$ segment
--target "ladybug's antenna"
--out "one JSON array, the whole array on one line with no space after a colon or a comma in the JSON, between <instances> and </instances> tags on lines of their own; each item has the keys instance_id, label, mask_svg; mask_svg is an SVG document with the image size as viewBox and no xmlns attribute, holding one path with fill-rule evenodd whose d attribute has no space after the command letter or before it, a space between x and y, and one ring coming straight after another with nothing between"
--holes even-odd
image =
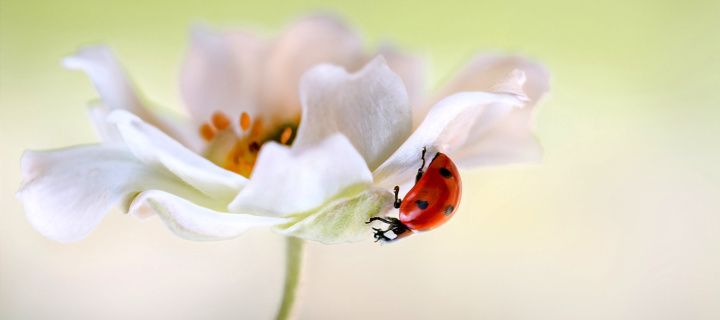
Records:
<instances>
[{"instance_id":1,"label":"ladybug's antenna","mask_svg":"<svg viewBox=\"0 0 720 320\"><path fill-rule=\"evenodd\" d=\"M423 147L422 153L421 156L422 164L420 168L419 167L418 172L416 176L416 183L418 182L424 173L425 159L426 147Z\"/></svg>"}]
</instances>

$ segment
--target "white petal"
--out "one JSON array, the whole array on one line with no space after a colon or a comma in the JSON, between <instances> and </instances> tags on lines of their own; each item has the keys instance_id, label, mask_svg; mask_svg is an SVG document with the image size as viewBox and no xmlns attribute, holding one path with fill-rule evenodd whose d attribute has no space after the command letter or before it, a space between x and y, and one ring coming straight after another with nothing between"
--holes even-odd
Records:
<instances>
[{"instance_id":1,"label":"white petal","mask_svg":"<svg viewBox=\"0 0 720 320\"><path fill-rule=\"evenodd\" d=\"M73 69L79 69L85 71L93 83L104 103L111 109L122 109L127 110L145 119L153 118L152 117L133 86L131 84L119 63L110 49L104 46L88 46L80 49L73 55L63 59L63 64L66 68Z\"/></svg>"},{"instance_id":2,"label":"white petal","mask_svg":"<svg viewBox=\"0 0 720 320\"><path fill-rule=\"evenodd\" d=\"M122 137L116 126L106 121L107 117L113 111L101 102L97 102L92 102L88 108L88 117L95 130L97 135L102 142L113 143L122 143L123 141Z\"/></svg>"},{"instance_id":3,"label":"white petal","mask_svg":"<svg viewBox=\"0 0 720 320\"><path fill-rule=\"evenodd\" d=\"M127 145L138 159L151 166L156 167L166 168L186 182L209 196L222 201L230 201L247 181L244 177L219 167L208 160L191 151L156 128L144 122L134 115L123 110L116 110L108 117L108 121L116 124Z\"/></svg>"},{"instance_id":4,"label":"white petal","mask_svg":"<svg viewBox=\"0 0 720 320\"><path fill-rule=\"evenodd\" d=\"M146 215L150 212L157 213L167 226L177 235L190 240L200 241L229 239L236 237L246 230L253 227L277 225L287 223L288 219L284 218L259 216L248 214L221 212L204 207L166 192L155 190L151 190L140 193L131 204L129 212L135 215Z\"/></svg>"},{"instance_id":5,"label":"white petal","mask_svg":"<svg viewBox=\"0 0 720 320\"><path fill-rule=\"evenodd\" d=\"M302 120L293 145L300 147L312 145L337 132L344 133L363 157L372 171L376 168L395 151L410 134L412 123L411 113L406 91L400 77L391 71L382 57L378 56L357 73L350 74L340 67L325 64L314 67L305 74L301 81L301 99L303 106Z\"/></svg>"},{"instance_id":6,"label":"white petal","mask_svg":"<svg viewBox=\"0 0 720 320\"><path fill-rule=\"evenodd\" d=\"M530 121L535 108L548 96L549 86L549 74L546 68L540 64L517 57L486 56L477 59L469 65L454 84L448 87L455 90L473 88L480 90L491 89L508 92L517 91L519 88L512 88L513 84L508 87L507 83L499 80L502 74L510 73L514 70L522 70L526 79L522 87L529 100L524 108L513 110L505 116L497 119L487 119L472 128L464 145L458 147L452 155L453 159L459 167L469 168L480 165L499 165L526 162L539 162L542 156L542 150L532 132Z\"/></svg>"},{"instance_id":7,"label":"white petal","mask_svg":"<svg viewBox=\"0 0 720 320\"><path fill-rule=\"evenodd\" d=\"M518 69L515 69L511 71L491 88L490 92L497 93L502 93L516 96L519 99L525 102L530 101L526 94L523 90L523 87L527 80L526 74L522 71Z\"/></svg>"},{"instance_id":8,"label":"white petal","mask_svg":"<svg viewBox=\"0 0 720 320\"><path fill-rule=\"evenodd\" d=\"M369 225L365 223L372 217L383 216L389 211L393 209L394 195L385 189L377 188L371 188L354 197L341 198L318 209L298 215L293 217L293 222L274 228L282 234L321 242L325 244L335 244L358 241L368 237Z\"/></svg>"},{"instance_id":9,"label":"white petal","mask_svg":"<svg viewBox=\"0 0 720 320\"><path fill-rule=\"evenodd\" d=\"M471 61L452 82L451 82L436 96L441 97L447 96L454 93L466 91L493 91L493 88L514 70L519 70L525 73L527 80L523 86L523 90L527 95L531 102L527 107L530 107L548 92L548 72L544 66L538 63L523 58L519 56L507 56L491 54L479 56Z\"/></svg>"},{"instance_id":10,"label":"white petal","mask_svg":"<svg viewBox=\"0 0 720 320\"><path fill-rule=\"evenodd\" d=\"M391 48L382 48L380 51L391 70L400 76L407 90L410 105L414 108L420 106L419 101L424 92L423 87L423 61L418 55L409 55L401 53ZM413 109L413 123L421 124L425 112L417 112L417 116Z\"/></svg>"},{"instance_id":11,"label":"white petal","mask_svg":"<svg viewBox=\"0 0 720 320\"><path fill-rule=\"evenodd\" d=\"M375 185L390 188L396 185L400 185L413 178L420 164L420 155L423 147L427 147L427 153L431 158L437 151L451 154L454 149L463 144L473 126L486 123L491 123L510 112L513 108L524 105L516 95L479 92L464 92L455 94L440 101L431 109L424 121L391 157L377 169L373 173Z\"/></svg>"},{"instance_id":12,"label":"white petal","mask_svg":"<svg viewBox=\"0 0 720 320\"><path fill-rule=\"evenodd\" d=\"M274 112L277 117L284 118L275 121L290 120L295 121L301 110L301 106L298 96L298 84L302 75L311 67L320 63L328 63L338 65L353 70L361 66L364 58L360 39L338 20L327 16L313 16L295 22L287 31L278 37L269 49L265 63L266 68L263 74L263 105Z\"/></svg>"},{"instance_id":13,"label":"white petal","mask_svg":"<svg viewBox=\"0 0 720 320\"><path fill-rule=\"evenodd\" d=\"M110 110L126 110L138 116L145 121L159 128L175 139L194 150L198 150L200 146L199 135L188 135L183 124L150 111L147 106L129 80L123 69L110 49L104 46L88 46L80 49L74 55L63 58L63 65L70 69L79 69L84 71L92 81L104 105ZM94 120L91 113L91 121L96 121Z\"/></svg>"},{"instance_id":14,"label":"white petal","mask_svg":"<svg viewBox=\"0 0 720 320\"><path fill-rule=\"evenodd\" d=\"M265 143L261 150L249 182L228 207L231 212L252 212L263 215L287 216L314 209L335 198L355 195L372 184L372 176L363 159L344 136L338 134L331 136L314 146L291 148L272 142Z\"/></svg>"},{"instance_id":15,"label":"white petal","mask_svg":"<svg viewBox=\"0 0 720 320\"><path fill-rule=\"evenodd\" d=\"M493 54L485 54L477 57L467 64L459 74L446 86L419 108L413 110L418 116L423 115L438 101L457 92L476 91L491 92L496 91L498 83L500 83L516 69L525 73L527 80L522 87L529 100L525 107L532 108L548 93L548 70L540 64L523 58L519 56L508 56Z\"/></svg>"},{"instance_id":16,"label":"white petal","mask_svg":"<svg viewBox=\"0 0 720 320\"><path fill-rule=\"evenodd\" d=\"M494 122L492 127L479 133L472 133L464 145L460 147L452 155L453 161L461 168L469 169L478 166L503 165L517 163L539 163L542 158L542 149L533 133L529 124L533 110L524 108L515 110Z\"/></svg>"},{"instance_id":17,"label":"white petal","mask_svg":"<svg viewBox=\"0 0 720 320\"><path fill-rule=\"evenodd\" d=\"M137 192L147 189L162 189L185 195L193 193L188 186L178 179L165 173L156 171L137 160L127 149L104 145L94 145L51 151L27 151L22 158L22 173L25 179L17 196L23 203L27 218L32 226L45 236L56 241L65 242L77 241L87 236L98 224L114 205Z\"/></svg>"},{"instance_id":18,"label":"white petal","mask_svg":"<svg viewBox=\"0 0 720 320\"><path fill-rule=\"evenodd\" d=\"M219 32L197 25L191 31L191 40L182 69L180 83L182 96L196 124L210 120L213 113L220 110L232 119L231 123L237 128L240 115L243 111L248 112L252 117L257 116L258 108L258 81L260 73L263 42L252 35L241 32Z\"/></svg>"}]
</instances>

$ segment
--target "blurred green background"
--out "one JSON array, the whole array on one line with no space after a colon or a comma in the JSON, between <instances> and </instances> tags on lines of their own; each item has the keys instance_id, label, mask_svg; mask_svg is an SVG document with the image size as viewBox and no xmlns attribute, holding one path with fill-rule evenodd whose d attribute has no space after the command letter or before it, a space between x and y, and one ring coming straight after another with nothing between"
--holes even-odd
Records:
<instances>
[{"instance_id":1,"label":"blurred green background","mask_svg":"<svg viewBox=\"0 0 720 320\"><path fill-rule=\"evenodd\" d=\"M368 53L385 42L427 58L427 89L431 91L446 81L475 53L489 50L520 53L545 62L553 73L552 98L536 113L536 128L546 154L543 165L464 172L465 189L460 214L439 230L383 247L369 241L337 246L310 244L299 316L308 319L720 319L720 63L720 1L696 1L394 1L78 1L1 0L0 5L0 202L0 319L269 319L275 314L283 279L283 239L268 230L252 230L234 241L195 243L177 238L157 219L141 222L113 211L87 239L70 245L51 242L30 227L24 217L21 204L12 196L21 183L19 160L23 150L55 148L97 141L85 115L86 103L98 95L83 73L64 70L58 61L84 43L108 43L115 49L131 76L149 99L170 109L182 110L177 79L190 25L198 21L220 26L261 26L274 36L296 17L319 10L343 16L366 40Z\"/></svg>"}]
</instances>

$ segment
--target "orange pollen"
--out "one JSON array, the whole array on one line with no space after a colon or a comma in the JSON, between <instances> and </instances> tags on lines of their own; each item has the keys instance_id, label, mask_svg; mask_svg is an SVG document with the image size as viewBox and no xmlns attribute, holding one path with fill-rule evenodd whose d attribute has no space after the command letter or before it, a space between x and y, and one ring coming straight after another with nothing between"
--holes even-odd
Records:
<instances>
[{"instance_id":1,"label":"orange pollen","mask_svg":"<svg viewBox=\"0 0 720 320\"><path fill-rule=\"evenodd\" d=\"M292 128L288 127L286 127L282 133L280 138L280 142L283 144L286 144L289 140L292 134Z\"/></svg>"},{"instance_id":2,"label":"orange pollen","mask_svg":"<svg viewBox=\"0 0 720 320\"><path fill-rule=\"evenodd\" d=\"M215 128L219 130L223 130L227 128L230 124L230 120L223 112L219 111L216 111L212 116L212 123Z\"/></svg>"},{"instance_id":3,"label":"orange pollen","mask_svg":"<svg viewBox=\"0 0 720 320\"><path fill-rule=\"evenodd\" d=\"M240 120L240 124L243 131L247 131L249 129L250 125L250 117L247 112L243 112L241 115Z\"/></svg>"},{"instance_id":4,"label":"orange pollen","mask_svg":"<svg viewBox=\"0 0 720 320\"><path fill-rule=\"evenodd\" d=\"M214 138L216 133L214 129L207 123L205 123L199 128L200 134L206 141L210 141Z\"/></svg>"}]
</instances>

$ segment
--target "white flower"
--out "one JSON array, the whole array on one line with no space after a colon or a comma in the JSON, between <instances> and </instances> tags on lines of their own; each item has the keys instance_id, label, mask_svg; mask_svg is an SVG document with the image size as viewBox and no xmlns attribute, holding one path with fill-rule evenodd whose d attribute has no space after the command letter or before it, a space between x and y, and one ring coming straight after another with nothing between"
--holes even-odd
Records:
<instances>
[{"instance_id":1,"label":"white flower","mask_svg":"<svg viewBox=\"0 0 720 320\"><path fill-rule=\"evenodd\" d=\"M330 243L360 240L366 234L368 217L386 214L392 207L393 196L388 189L411 181L418 166L419 149L446 152L461 167L538 160L540 150L528 126L532 108L547 93L547 72L540 66L517 57L484 56L477 59L438 96L419 101L417 60L391 52L374 58L357 72L348 73L365 63L359 40L336 20L317 16L296 22L286 33L269 43L244 33L219 33L196 28L182 73L181 90L191 116L188 122L179 124L147 108L108 49L91 46L64 60L66 66L87 71L103 102L92 106L89 114L104 143L53 151L26 152L21 163L25 180L17 196L23 201L28 221L45 236L61 242L78 241L88 235L115 204L123 211L140 217L158 214L177 235L194 240L231 239L250 227L273 226L282 234Z\"/></svg>"}]
</instances>

